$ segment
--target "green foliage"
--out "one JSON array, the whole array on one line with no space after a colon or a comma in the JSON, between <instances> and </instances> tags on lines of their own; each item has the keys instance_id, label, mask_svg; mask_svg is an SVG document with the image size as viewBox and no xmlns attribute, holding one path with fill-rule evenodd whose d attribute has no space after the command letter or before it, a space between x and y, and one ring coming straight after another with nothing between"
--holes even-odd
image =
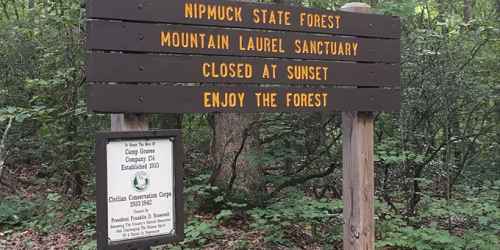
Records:
<instances>
[{"instance_id":1,"label":"green foliage","mask_svg":"<svg viewBox=\"0 0 500 250\"><path fill-rule=\"evenodd\" d=\"M79 250L93 250L97 249L97 244L96 240L91 240L87 242L78 247Z\"/></svg>"},{"instance_id":2,"label":"green foliage","mask_svg":"<svg viewBox=\"0 0 500 250\"><path fill-rule=\"evenodd\" d=\"M394 240L385 241L387 240L378 241L377 246L381 247L386 246L390 246L405 249L429 250L436 249L462 249L463 244L459 237L452 236L447 232L443 230L438 230L431 228L424 228L416 229L412 227L404 227L398 230L400 231L394 234L388 234L388 237Z\"/></svg>"},{"instance_id":3,"label":"green foliage","mask_svg":"<svg viewBox=\"0 0 500 250\"><path fill-rule=\"evenodd\" d=\"M186 245L191 247L202 246L208 241L224 234L216 227L218 223L216 220L206 221L202 221L198 219L194 218L189 221L185 229L185 239L181 244Z\"/></svg>"},{"instance_id":4,"label":"green foliage","mask_svg":"<svg viewBox=\"0 0 500 250\"><path fill-rule=\"evenodd\" d=\"M419 215L415 217L406 217L389 211L387 207L382 206L377 209L377 230L380 240L376 241L377 247L394 247L401 249L496 249L500 243L498 236L500 232L500 210L498 203L500 182L490 186L486 186L476 193L468 193L467 196L448 200L426 196ZM468 187L461 187L467 190L471 191L475 189Z\"/></svg>"},{"instance_id":5,"label":"green foliage","mask_svg":"<svg viewBox=\"0 0 500 250\"><path fill-rule=\"evenodd\" d=\"M287 231L295 227L299 227L300 231L306 229L315 230L322 226L332 224L332 220L339 219L339 213L341 213L341 201L319 200L315 200L307 197L300 193L294 193L282 200L273 202L268 207L262 208L255 208L249 211L249 213L253 221L250 225L252 229L264 232L265 236L265 241L271 243L286 246L292 246L292 243L287 236ZM339 234L339 227L319 232L315 231L313 234L315 238L314 240L325 244L331 241L329 230Z\"/></svg>"},{"instance_id":6,"label":"green foliage","mask_svg":"<svg viewBox=\"0 0 500 250\"><path fill-rule=\"evenodd\" d=\"M245 250L250 248L251 246L250 242L246 240L239 240L235 242L235 246L234 246L236 250Z\"/></svg>"},{"instance_id":7,"label":"green foliage","mask_svg":"<svg viewBox=\"0 0 500 250\"><path fill-rule=\"evenodd\" d=\"M74 208L69 211L65 213L65 219L63 223L66 225L83 225L84 229L83 231L83 235L91 239L96 233L95 224L96 206L95 202L83 202L76 208Z\"/></svg>"},{"instance_id":8,"label":"green foliage","mask_svg":"<svg viewBox=\"0 0 500 250\"><path fill-rule=\"evenodd\" d=\"M191 183L189 183L189 186L185 188L184 192L186 195L188 200L187 202L190 207L201 210L214 210L222 204L224 200L222 191L219 187L206 184L210 176L205 174L202 174L191 179Z\"/></svg>"},{"instance_id":9,"label":"green foliage","mask_svg":"<svg viewBox=\"0 0 500 250\"><path fill-rule=\"evenodd\" d=\"M73 227L78 225L83 227L83 235L90 238L95 235L95 202L83 202L74 205L70 203L64 205L66 201L57 193L50 193L45 197L36 199L31 201L21 200L18 198L9 198L0 200L0 229L5 228L28 228L35 229L43 233L48 233L56 230L60 230Z\"/></svg>"},{"instance_id":10,"label":"green foliage","mask_svg":"<svg viewBox=\"0 0 500 250\"><path fill-rule=\"evenodd\" d=\"M0 228L11 227L20 225L26 221L30 220L33 215L36 204L25 200L22 200L16 197L1 199L0 202Z\"/></svg>"}]
</instances>

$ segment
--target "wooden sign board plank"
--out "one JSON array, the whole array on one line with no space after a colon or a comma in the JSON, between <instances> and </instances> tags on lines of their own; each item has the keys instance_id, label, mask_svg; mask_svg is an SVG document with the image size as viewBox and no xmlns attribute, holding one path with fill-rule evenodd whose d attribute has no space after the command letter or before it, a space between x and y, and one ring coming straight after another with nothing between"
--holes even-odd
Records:
<instances>
[{"instance_id":1,"label":"wooden sign board plank","mask_svg":"<svg viewBox=\"0 0 500 250\"><path fill-rule=\"evenodd\" d=\"M122 84L115 85L101 84L93 84L88 86L88 107L90 111L108 113L130 112L135 113L198 113L221 112L247 113L268 112L311 112L350 111L380 111L397 112L400 108L400 91L396 89L368 88L330 88L264 87L234 86L216 87L200 86L196 87L176 86L148 85Z\"/></svg>"},{"instance_id":2,"label":"wooden sign board plank","mask_svg":"<svg viewBox=\"0 0 500 250\"><path fill-rule=\"evenodd\" d=\"M173 1L161 0L130 0L126 1L118 0L90 0L87 4L87 17L93 19L102 19L125 20L143 22L161 22L166 23L243 28L309 32L329 34L337 34L370 37L389 38L399 38L401 31L399 18L395 17L369 14L359 14L280 5L251 3L230 1L200 0L177 0Z\"/></svg>"},{"instance_id":3,"label":"wooden sign board plank","mask_svg":"<svg viewBox=\"0 0 500 250\"><path fill-rule=\"evenodd\" d=\"M329 60L369 62L399 63L400 59L400 41L396 39L375 39L289 32L262 31L194 26L145 23L121 22L97 20L89 20L88 27L87 49L92 50L121 51L130 52L171 53L236 56L248 56L282 58Z\"/></svg>"},{"instance_id":4,"label":"wooden sign board plank","mask_svg":"<svg viewBox=\"0 0 500 250\"><path fill-rule=\"evenodd\" d=\"M160 131L98 133L96 149L97 225L97 243L98 249L129 249L146 248L153 245L165 244L171 242L183 241L184 233L183 175L182 163L183 159L183 152L179 130L164 130Z\"/></svg>"},{"instance_id":5,"label":"wooden sign board plank","mask_svg":"<svg viewBox=\"0 0 500 250\"><path fill-rule=\"evenodd\" d=\"M237 83L260 84L301 84L379 86L398 86L400 81L400 67L396 64L359 63L345 62L319 61L303 61L283 59L264 59L233 57L222 57L175 55L138 54L104 53L94 53L88 55L87 82L114 82L131 83L144 82L197 83Z\"/></svg>"}]
</instances>

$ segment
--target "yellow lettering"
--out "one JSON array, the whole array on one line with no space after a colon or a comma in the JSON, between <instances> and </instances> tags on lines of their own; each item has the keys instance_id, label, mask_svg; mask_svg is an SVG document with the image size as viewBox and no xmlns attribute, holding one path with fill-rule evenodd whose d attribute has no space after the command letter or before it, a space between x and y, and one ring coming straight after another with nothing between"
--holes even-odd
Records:
<instances>
[{"instance_id":1,"label":"yellow lettering","mask_svg":"<svg viewBox=\"0 0 500 250\"><path fill-rule=\"evenodd\" d=\"M243 21L241 11L242 13L242 8L240 7L236 7L235 14L235 21L240 22L242 22Z\"/></svg>"},{"instance_id":2,"label":"yellow lettering","mask_svg":"<svg viewBox=\"0 0 500 250\"><path fill-rule=\"evenodd\" d=\"M300 40L295 40L294 43L294 47L295 47L294 51L296 54L300 54L301 53Z\"/></svg>"},{"instance_id":3,"label":"yellow lettering","mask_svg":"<svg viewBox=\"0 0 500 250\"><path fill-rule=\"evenodd\" d=\"M191 3L186 3L184 7L185 11L185 18L193 18L193 4Z\"/></svg>"},{"instance_id":4,"label":"yellow lettering","mask_svg":"<svg viewBox=\"0 0 500 250\"><path fill-rule=\"evenodd\" d=\"M215 44L214 37L210 35L208 41L208 47L209 49L213 49L215 48Z\"/></svg>"},{"instance_id":5,"label":"yellow lettering","mask_svg":"<svg viewBox=\"0 0 500 250\"><path fill-rule=\"evenodd\" d=\"M329 29L333 29L334 27L334 22L335 24L334 17L335 16L328 16L328 27Z\"/></svg>"},{"instance_id":6,"label":"yellow lettering","mask_svg":"<svg viewBox=\"0 0 500 250\"><path fill-rule=\"evenodd\" d=\"M207 10L207 9L206 5L202 4L199 4L198 13L198 19L202 19L205 14Z\"/></svg>"},{"instance_id":7,"label":"yellow lettering","mask_svg":"<svg viewBox=\"0 0 500 250\"><path fill-rule=\"evenodd\" d=\"M291 105L291 97L294 95L291 93L287 93L286 96L286 107L290 107Z\"/></svg>"},{"instance_id":8,"label":"yellow lettering","mask_svg":"<svg viewBox=\"0 0 500 250\"><path fill-rule=\"evenodd\" d=\"M206 34L202 33L199 35L201 43L201 48L205 48L206 45L205 44Z\"/></svg>"},{"instance_id":9,"label":"yellow lettering","mask_svg":"<svg viewBox=\"0 0 500 250\"><path fill-rule=\"evenodd\" d=\"M238 93L234 92L223 93L217 92L203 92L203 106L206 108L236 108L237 106L242 107L244 106L245 93L243 92Z\"/></svg>"},{"instance_id":10,"label":"yellow lettering","mask_svg":"<svg viewBox=\"0 0 500 250\"><path fill-rule=\"evenodd\" d=\"M262 79L268 79L270 78L270 74L269 69L267 64L265 64L264 67L262 75Z\"/></svg>"},{"instance_id":11,"label":"yellow lettering","mask_svg":"<svg viewBox=\"0 0 500 250\"><path fill-rule=\"evenodd\" d=\"M286 67L287 69L287 78L290 80L304 80L323 81L327 81L328 79L328 67L317 66L301 65L290 65Z\"/></svg>"},{"instance_id":12,"label":"yellow lettering","mask_svg":"<svg viewBox=\"0 0 500 250\"><path fill-rule=\"evenodd\" d=\"M238 97L240 105L239 103L239 105L241 108L245 105L244 104L245 93L243 92L239 93L238 92Z\"/></svg>"},{"instance_id":13,"label":"yellow lettering","mask_svg":"<svg viewBox=\"0 0 500 250\"><path fill-rule=\"evenodd\" d=\"M239 39L239 47L240 51L246 51L246 50L243 44L243 38L240 34Z\"/></svg>"},{"instance_id":14,"label":"yellow lettering","mask_svg":"<svg viewBox=\"0 0 500 250\"><path fill-rule=\"evenodd\" d=\"M207 35L203 33L177 32L161 32L161 47L186 48L193 48L226 50L229 49L229 35L225 34L217 34L215 35L211 34ZM206 46L208 43L208 47Z\"/></svg>"},{"instance_id":15,"label":"yellow lettering","mask_svg":"<svg viewBox=\"0 0 500 250\"><path fill-rule=\"evenodd\" d=\"M353 55L356 56L357 56L357 53L358 43L352 43L353 51Z\"/></svg>"},{"instance_id":16,"label":"yellow lettering","mask_svg":"<svg viewBox=\"0 0 500 250\"><path fill-rule=\"evenodd\" d=\"M212 99L212 107L218 108L219 106L220 108L220 93L218 92L213 92L212 95L213 96Z\"/></svg>"},{"instance_id":17,"label":"yellow lettering","mask_svg":"<svg viewBox=\"0 0 500 250\"><path fill-rule=\"evenodd\" d=\"M251 79L253 76L253 67L251 64L237 63L217 63L214 62L210 63L203 63L202 68L203 76L206 78L218 79L219 78L244 79Z\"/></svg>"},{"instance_id":18,"label":"yellow lettering","mask_svg":"<svg viewBox=\"0 0 500 250\"><path fill-rule=\"evenodd\" d=\"M229 36L227 35L222 35L224 36L219 36L220 41L221 40L220 44L220 48L222 48L226 50L230 49L229 48Z\"/></svg>"},{"instance_id":19,"label":"yellow lettering","mask_svg":"<svg viewBox=\"0 0 500 250\"><path fill-rule=\"evenodd\" d=\"M227 21L231 21L230 22L234 20L234 10L231 6L230 8L227 8L227 14L226 12Z\"/></svg>"},{"instance_id":20,"label":"yellow lettering","mask_svg":"<svg viewBox=\"0 0 500 250\"><path fill-rule=\"evenodd\" d=\"M275 25L276 23L276 16L275 16L273 11L271 11L269 17L268 23L271 24Z\"/></svg>"},{"instance_id":21,"label":"yellow lettering","mask_svg":"<svg viewBox=\"0 0 500 250\"><path fill-rule=\"evenodd\" d=\"M327 101L328 93L286 93L285 97L285 101L286 107L301 108L314 108L327 107Z\"/></svg>"},{"instance_id":22,"label":"yellow lettering","mask_svg":"<svg viewBox=\"0 0 500 250\"><path fill-rule=\"evenodd\" d=\"M290 20L291 14L291 12L287 11L285 13L285 20L284 24L288 26L292 25L291 24Z\"/></svg>"},{"instance_id":23,"label":"yellow lettering","mask_svg":"<svg viewBox=\"0 0 500 250\"><path fill-rule=\"evenodd\" d=\"M256 100L257 107L261 107L262 103L261 105L261 98L260 98L262 94L263 93L258 92L256 94L255 92Z\"/></svg>"},{"instance_id":24,"label":"yellow lettering","mask_svg":"<svg viewBox=\"0 0 500 250\"><path fill-rule=\"evenodd\" d=\"M285 53L283 46L283 42L282 38L260 37L254 37L250 36L246 38L239 36L239 45L240 51L253 51L267 53Z\"/></svg>"},{"instance_id":25,"label":"yellow lettering","mask_svg":"<svg viewBox=\"0 0 500 250\"><path fill-rule=\"evenodd\" d=\"M260 13L259 9L255 9L252 11L253 15L253 22L257 24L260 23L260 17L259 13Z\"/></svg>"},{"instance_id":26,"label":"yellow lettering","mask_svg":"<svg viewBox=\"0 0 500 250\"><path fill-rule=\"evenodd\" d=\"M209 4L208 8L208 12L207 17L208 20L217 20L217 9L215 5L210 6Z\"/></svg>"},{"instance_id":27,"label":"yellow lettering","mask_svg":"<svg viewBox=\"0 0 500 250\"><path fill-rule=\"evenodd\" d=\"M291 25L290 18L291 20L291 12L282 10L277 10L257 9L253 9L252 14L253 18L252 19L255 24L260 24L281 25L287 25L287 26Z\"/></svg>"},{"instance_id":28,"label":"yellow lettering","mask_svg":"<svg viewBox=\"0 0 500 250\"><path fill-rule=\"evenodd\" d=\"M210 94L209 92L204 92L203 95L203 104L205 108L209 108L211 107L210 104L209 100Z\"/></svg>"},{"instance_id":29,"label":"yellow lettering","mask_svg":"<svg viewBox=\"0 0 500 250\"><path fill-rule=\"evenodd\" d=\"M203 75L205 78L209 78L210 76L209 69L210 71L210 64L208 63L203 63Z\"/></svg>"},{"instance_id":30,"label":"yellow lettering","mask_svg":"<svg viewBox=\"0 0 500 250\"><path fill-rule=\"evenodd\" d=\"M305 21L306 21L305 19L306 13L300 13L299 17L300 15L300 26L305 26Z\"/></svg>"},{"instance_id":31,"label":"yellow lettering","mask_svg":"<svg viewBox=\"0 0 500 250\"><path fill-rule=\"evenodd\" d=\"M276 108L277 106L277 93L271 93L270 96L270 107Z\"/></svg>"},{"instance_id":32,"label":"yellow lettering","mask_svg":"<svg viewBox=\"0 0 500 250\"><path fill-rule=\"evenodd\" d=\"M341 56L341 55L343 56L345 55L344 50L343 44L341 43L339 43L338 46L338 55Z\"/></svg>"},{"instance_id":33,"label":"yellow lettering","mask_svg":"<svg viewBox=\"0 0 500 250\"><path fill-rule=\"evenodd\" d=\"M210 5L212 4L189 3L184 4L184 14L185 18L190 19L203 19L219 21L238 22L242 22L242 8L238 7L223 5L216 4Z\"/></svg>"},{"instance_id":34,"label":"yellow lettering","mask_svg":"<svg viewBox=\"0 0 500 250\"><path fill-rule=\"evenodd\" d=\"M254 40L251 36L250 38L249 36L247 49L250 50L251 50L255 51L255 47Z\"/></svg>"},{"instance_id":35,"label":"yellow lettering","mask_svg":"<svg viewBox=\"0 0 500 250\"><path fill-rule=\"evenodd\" d=\"M166 44L169 48L171 43L170 32L161 32L161 46L164 47L165 45Z\"/></svg>"},{"instance_id":36,"label":"yellow lettering","mask_svg":"<svg viewBox=\"0 0 500 250\"><path fill-rule=\"evenodd\" d=\"M339 29L340 27L340 16L336 16L321 14L311 13L307 13L301 12L299 15L299 22L300 26L305 27L313 28L328 29L335 29L333 28Z\"/></svg>"},{"instance_id":37,"label":"yellow lettering","mask_svg":"<svg viewBox=\"0 0 500 250\"><path fill-rule=\"evenodd\" d=\"M277 77L276 73L277 75L277 65L276 64L272 64L271 66L273 71L273 79L276 79Z\"/></svg>"},{"instance_id":38,"label":"yellow lettering","mask_svg":"<svg viewBox=\"0 0 500 250\"><path fill-rule=\"evenodd\" d=\"M351 56L351 44L349 43L345 43L345 47L346 53L347 56Z\"/></svg>"},{"instance_id":39,"label":"yellow lettering","mask_svg":"<svg viewBox=\"0 0 500 250\"><path fill-rule=\"evenodd\" d=\"M257 107L267 107L276 108L277 106L277 93L262 93L259 92L255 93Z\"/></svg>"}]
</instances>

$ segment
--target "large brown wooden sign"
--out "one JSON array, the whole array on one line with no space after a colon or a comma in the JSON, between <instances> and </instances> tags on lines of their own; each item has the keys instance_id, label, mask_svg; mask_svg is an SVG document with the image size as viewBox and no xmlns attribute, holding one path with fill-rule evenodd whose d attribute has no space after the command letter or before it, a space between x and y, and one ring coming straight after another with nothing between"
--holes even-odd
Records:
<instances>
[{"instance_id":1,"label":"large brown wooden sign","mask_svg":"<svg viewBox=\"0 0 500 250\"><path fill-rule=\"evenodd\" d=\"M105 0L89 0L87 7L88 50L87 79L89 83L88 106L91 111L102 112L180 113L185 112L265 112L357 110L362 111L399 111L400 90L400 22L398 17L331 11L272 4L260 4L234 1L188 0L165 1L161 0ZM225 98L234 98L239 101L239 106L223 105ZM264 98L272 98L274 105L259 105L260 95ZM203 84L197 87L173 87L166 84ZM298 98L300 105L295 105L294 98ZM204 95L209 92L215 95Z\"/></svg>"}]
</instances>

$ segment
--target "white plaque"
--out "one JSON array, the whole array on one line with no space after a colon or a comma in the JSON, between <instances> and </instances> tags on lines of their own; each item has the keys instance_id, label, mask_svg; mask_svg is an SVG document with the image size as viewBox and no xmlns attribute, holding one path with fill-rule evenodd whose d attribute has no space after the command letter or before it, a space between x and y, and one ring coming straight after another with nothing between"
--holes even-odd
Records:
<instances>
[{"instance_id":1,"label":"white plaque","mask_svg":"<svg viewBox=\"0 0 500 250\"><path fill-rule=\"evenodd\" d=\"M173 142L168 139L143 139L141 140L111 141L107 145L107 193L108 229L108 242L113 242L162 235L170 235L175 233L174 188Z\"/></svg>"}]
</instances>

